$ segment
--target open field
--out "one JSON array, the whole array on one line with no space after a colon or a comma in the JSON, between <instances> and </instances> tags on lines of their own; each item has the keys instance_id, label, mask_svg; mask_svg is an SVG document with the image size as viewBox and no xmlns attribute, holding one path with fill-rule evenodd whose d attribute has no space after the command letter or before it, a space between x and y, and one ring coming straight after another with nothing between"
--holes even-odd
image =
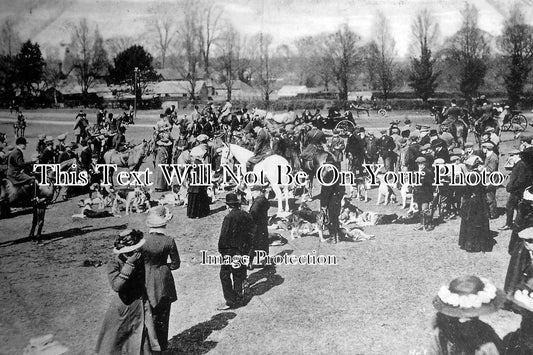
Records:
<instances>
[{"instance_id":1,"label":"open field","mask_svg":"<svg viewBox=\"0 0 533 355\"><path fill-rule=\"evenodd\" d=\"M470 254L460 250L457 244L460 219L437 226L433 232L412 231L413 225L385 225L366 227L364 231L376 235L375 240L358 243L320 244L316 236L297 239L282 247L271 247L271 254L286 253L297 255L311 253L337 255L337 266L278 266L274 275L254 270L250 278L259 281L252 287L254 296L246 307L227 312L216 312L216 305L223 301L217 266L200 266L201 249L215 255L222 220L226 213L221 201L211 206L212 214L193 223L187 218L185 208L171 207L174 216L168 228L174 236L182 259L182 267L174 272L179 298L172 308L170 333L172 353L197 354L207 353L280 354L409 354L411 350L423 353L431 339L432 299L441 285L460 275L475 274L489 278L502 288L509 259L507 252L510 231L499 232L494 249L491 253ZM85 260L109 261L112 256L111 251L116 232L127 227L144 229L144 215L94 220L73 221L71 215L78 212L79 197L53 205L47 211L44 233L47 241L41 246L25 240L31 224L31 214L20 213L9 219L0 221L0 314L0 354L19 354L31 337L50 333L70 348L72 354L91 354L111 293L104 267L82 267ZM72 140L75 110L23 111L29 121L26 135L30 140L27 156L33 154L37 135L41 133L54 136L69 131L68 141ZM409 117L414 123L433 124L429 112L394 112L382 120L372 113L370 118L357 119L360 125L371 130L388 127L389 120ZM483 318L502 336L518 327L519 317L504 311ZM399 206L375 206L377 192L375 188L369 193L371 202L356 202L361 209L403 214ZM130 126L126 135L131 142L150 137L152 129L148 127ZM504 163L507 152L518 146L511 133L502 133L500 167ZM12 126L5 120L16 119L7 111L0 111L0 131L6 132L10 143L14 141ZM158 111L139 112L137 123L149 125L158 119ZM499 207L505 206L507 194L500 188L497 193ZM504 224L504 216L490 222L492 231ZM87 110L89 121L94 122L96 110Z\"/></svg>"}]
</instances>

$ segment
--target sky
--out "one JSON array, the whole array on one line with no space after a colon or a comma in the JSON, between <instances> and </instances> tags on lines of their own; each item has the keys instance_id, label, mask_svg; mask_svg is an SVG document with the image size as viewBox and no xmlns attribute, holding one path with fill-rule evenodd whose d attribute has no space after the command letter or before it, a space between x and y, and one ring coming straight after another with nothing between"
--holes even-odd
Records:
<instances>
[{"instance_id":1,"label":"sky","mask_svg":"<svg viewBox=\"0 0 533 355\"><path fill-rule=\"evenodd\" d=\"M374 20L377 12L381 10L389 21L396 43L398 57L410 56L409 49L412 40L410 28L413 18L417 11L423 8L429 9L439 24L441 39L451 35L459 28L461 21L461 12L466 1L460 0L337 0L333 1L321 0L237 0L233 1L213 0L223 11L223 20L232 22L239 31L250 36L261 31L271 34L274 40L274 45L287 44L302 36L335 31L342 23L346 23L366 41L371 40ZM68 43L70 39L69 23L75 23L85 17L91 23L97 25L104 38L119 36L131 36L135 38L147 38L149 20L155 16L170 16L179 20L181 11L176 5L177 1L143 0L0 0L0 20L10 17L16 21L18 30L23 39L30 39L45 46L57 46ZM493 35L498 35L501 30L503 21L510 7L508 0L467 0L479 10L479 27ZM533 25L533 0L520 0L527 21Z\"/></svg>"}]
</instances>

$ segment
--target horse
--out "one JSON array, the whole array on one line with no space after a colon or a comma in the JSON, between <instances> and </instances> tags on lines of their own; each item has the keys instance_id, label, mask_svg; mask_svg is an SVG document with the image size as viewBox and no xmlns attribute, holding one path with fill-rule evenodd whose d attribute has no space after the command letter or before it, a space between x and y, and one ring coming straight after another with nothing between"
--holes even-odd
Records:
<instances>
[{"instance_id":1,"label":"horse","mask_svg":"<svg viewBox=\"0 0 533 355\"><path fill-rule=\"evenodd\" d=\"M313 159L309 160L305 160L300 156L300 165L302 169L309 177L309 187L307 192L310 198L312 194L314 179L317 169L324 164L335 162L335 158L331 153L326 151L322 149L318 149L313 155Z\"/></svg>"},{"instance_id":2,"label":"horse","mask_svg":"<svg viewBox=\"0 0 533 355\"><path fill-rule=\"evenodd\" d=\"M289 162L286 159L279 155L270 155L255 165L253 169L254 175L259 178L263 176L267 179L271 187L275 194L278 205L278 213L283 212L289 212L289 184L287 180L282 179L278 185L278 169L284 166L289 166ZM221 165L228 164L234 157L241 165L241 171L244 175L246 171L246 164L248 161L254 154L248 150L235 144L225 144L221 149ZM283 209L283 200L285 200L285 209Z\"/></svg>"},{"instance_id":3,"label":"horse","mask_svg":"<svg viewBox=\"0 0 533 355\"><path fill-rule=\"evenodd\" d=\"M358 119L359 117L359 112L366 112L368 116L369 117L370 117L369 113L370 109L366 107L357 105L354 105L353 103L351 104L350 105L350 109L356 110L354 111L356 112Z\"/></svg>"},{"instance_id":4,"label":"horse","mask_svg":"<svg viewBox=\"0 0 533 355\"><path fill-rule=\"evenodd\" d=\"M23 137L25 136L25 132L26 124L24 120L23 121L20 120L13 124L14 132L14 133L17 138L19 137Z\"/></svg>"},{"instance_id":5,"label":"horse","mask_svg":"<svg viewBox=\"0 0 533 355\"><path fill-rule=\"evenodd\" d=\"M149 150L151 146L150 141L143 140L143 142L129 149L124 152L117 152L116 150L112 149L104 153L104 160L105 164L115 164L119 167L125 167L129 169L134 171L138 171L145 157L149 154Z\"/></svg>"},{"instance_id":6,"label":"horse","mask_svg":"<svg viewBox=\"0 0 533 355\"><path fill-rule=\"evenodd\" d=\"M9 216L11 207L32 207L33 211L33 215L32 224L28 238L37 241L40 239L44 222L46 207L51 203L55 193L56 187L53 180L49 177L49 184L45 185L38 185L34 182L33 184L14 185L12 181L8 178L0 180L0 219ZM37 235L34 234L37 228Z\"/></svg>"}]
</instances>

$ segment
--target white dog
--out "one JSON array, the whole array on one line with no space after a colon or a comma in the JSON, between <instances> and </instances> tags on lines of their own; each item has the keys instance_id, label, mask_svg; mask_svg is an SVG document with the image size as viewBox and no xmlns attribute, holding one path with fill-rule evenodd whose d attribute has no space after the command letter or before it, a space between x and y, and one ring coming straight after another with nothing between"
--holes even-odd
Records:
<instances>
[{"instance_id":1,"label":"white dog","mask_svg":"<svg viewBox=\"0 0 533 355\"><path fill-rule=\"evenodd\" d=\"M384 174L379 173L377 176L380 182L378 189L378 196L376 205L380 205L382 197L383 199L383 205L387 205L391 202L396 202L396 196L393 190L393 185L385 183Z\"/></svg>"},{"instance_id":2,"label":"white dog","mask_svg":"<svg viewBox=\"0 0 533 355\"><path fill-rule=\"evenodd\" d=\"M138 213L143 212L150 209L150 196L147 190L140 187L136 187L132 190L127 190L127 189L116 191L114 193L114 198L111 213L114 214L119 214L119 210L118 207L120 203L124 203L127 216L135 210Z\"/></svg>"},{"instance_id":3,"label":"white dog","mask_svg":"<svg viewBox=\"0 0 533 355\"><path fill-rule=\"evenodd\" d=\"M358 200L364 200L364 202L368 202L368 191L371 187L369 178L367 177L357 177L355 183L355 185L351 185L350 188L351 189L350 196L353 196L354 191L355 192L355 196L354 197ZM363 197L364 194L364 199Z\"/></svg>"}]
</instances>

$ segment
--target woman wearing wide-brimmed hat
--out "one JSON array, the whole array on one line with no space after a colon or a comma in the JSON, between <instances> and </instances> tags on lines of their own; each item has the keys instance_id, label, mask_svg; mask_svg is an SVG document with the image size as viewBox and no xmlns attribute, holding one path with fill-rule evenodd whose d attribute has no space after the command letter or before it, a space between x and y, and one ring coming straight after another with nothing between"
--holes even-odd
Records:
<instances>
[{"instance_id":1,"label":"woman wearing wide-brimmed hat","mask_svg":"<svg viewBox=\"0 0 533 355\"><path fill-rule=\"evenodd\" d=\"M522 316L520 327L517 330L506 335L503 340L504 355L528 355L533 354L533 278L531 272L528 279L524 282L509 296L509 300L513 303L512 307L518 311Z\"/></svg>"},{"instance_id":2,"label":"woman wearing wide-brimmed hat","mask_svg":"<svg viewBox=\"0 0 533 355\"><path fill-rule=\"evenodd\" d=\"M152 312L156 334L162 350L166 350L168 343L168 336L169 320L171 304L177 300L176 287L171 271L180 268L180 257L174 239L167 233L166 226L170 219L171 215L166 207L159 206L149 210L146 225L149 229L148 233L145 237L146 242L141 249L143 257L145 269L145 286L149 302L152 307ZM170 257L170 264L166 262Z\"/></svg>"},{"instance_id":3,"label":"woman wearing wide-brimmed hat","mask_svg":"<svg viewBox=\"0 0 533 355\"><path fill-rule=\"evenodd\" d=\"M497 355L502 353L502 341L491 326L479 320L479 316L490 314L499 310L505 301L505 294L494 286L490 281L474 276L464 276L453 280L448 286L442 286L432 303L437 312L434 327L434 341L430 354L449 355L455 354L490 355Z\"/></svg>"},{"instance_id":4,"label":"woman wearing wide-brimmed hat","mask_svg":"<svg viewBox=\"0 0 533 355\"><path fill-rule=\"evenodd\" d=\"M490 233L489 214L489 210L486 195L486 188L481 183L481 176L478 184L474 186L470 185L465 186L463 192L463 200L461 208L461 220L459 236L459 244L460 248L469 252L482 252L491 251L494 243ZM466 167L469 173L474 174L479 174L479 170L483 168L481 157L472 154L465 162Z\"/></svg>"},{"instance_id":5,"label":"woman wearing wide-brimmed hat","mask_svg":"<svg viewBox=\"0 0 533 355\"><path fill-rule=\"evenodd\" d=\"M118 256L108 264L108 278L114 293L104 319L103 324L97 341L96 350L97 354L150 354L155 351L161 351L155 332L151 310L146 294L144 273L145 269L140 249L145 243L142 232L135 230L125 230L117 237L113 251Z\"/></svg>"}]
</instances>

